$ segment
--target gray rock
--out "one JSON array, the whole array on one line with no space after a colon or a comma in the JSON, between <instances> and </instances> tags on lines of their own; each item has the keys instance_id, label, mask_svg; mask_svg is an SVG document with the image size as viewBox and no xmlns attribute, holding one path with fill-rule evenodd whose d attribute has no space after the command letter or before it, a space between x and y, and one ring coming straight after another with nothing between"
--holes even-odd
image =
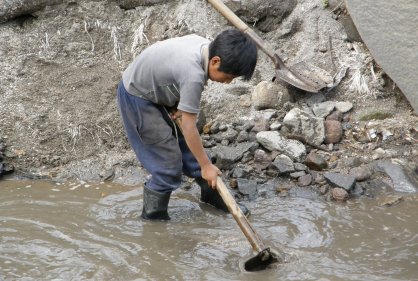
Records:
<instances>
[{"instance_id":1,"label":"gray rock","mask_svg":"<svg viewBox=\"0 0 418 281\"><path fill-rule=\"evenodd\" d=\"M239 133L235 130L231 128L228 128L227 131L222 132L222 131L216 134L212 135L213 139L214 139L218 142L220 142L223 140L227 140L230 142L234 142L238 134Z\"/></svg>"},{"instance_id":2,"label":"gray rock","mask_svg":"<svg viewBox=\"0 0 418 281\"><path fill-rule=\"evenodd\" d=\"M239 16L245 21L250 23L254 23L258 29L264 32L268 32L273 30L280 23L281 23L285 16L291 13L297 4L297 0L242 0L238 1L234 0L228 0L227 3L235 13Z\"/></svg>"},{"instance_id":3,"label":"gray rock","mask_svg":"<svg viewBox=\"0 0 418 281\"><path fill-rule=\"evenodd\" d=\"M239 143L237 146L233 147L218 145L212 149L213 152L216 158L216 164L218 168L223 169L231 169L235 164L238 161L243 157L244 153L248 151L253 145L253 143L243 142L245 143Z\"/></svg>"},{"instance_id":4,"label":"gray rock","mask_svg":"<svg viewBox=\"0 0 418 281\"><path fill-rule=\"evenodd\" d=\"M308 169L309 168L305 165L301 163L294 163L294 167L296 171L307 171Z\"/></svg>"},{"instance_id":5,"label":"gray rock","mask_svg":"<svg viewBox=\"0 0 418 281\"><path fill-rule=\"evenodd\" d=\"M308 174L304 175L298 178L298 185L301 186L307 186L311 184L312 182L312 175Z\"/></svg>"},{"instance_id":6,"label":"gray rock","mask_svg":"<svg viewBox=\"0 0 418 281\"><path fill-rule=\"evenodd\" d=\"M281 109L285 103L290 101L290 97L288 91L286 87L279 84L268 81L261 81L255 88L252 94L252 101L253 105L256 110L267 109Z\"/></svg>"},{"instance_id":7,"label":"gray rock","mask_svg":"<svg viewBox=\"0 0 418 281\"><path fill-rule=\"evenodd\" d=\"M255 165L257 170L263 170L267 168L271 164L272 160L268 154L263 150L261 149L257 149L254 154L254 165Z\"/></svg>"},{"instance_id":8,"label":"gray rock","mask_svg":"<svg viewBox=\"0 0 418 281\"><path fill-rule=\"evenodd\" d=\"M210 148L215 146L216 145L216 141L212 139L208 139L210 140L203 140L202 142L204 147L206 148Z\"/></svg>"},{"instance_id":9,"label":"gray rock","mask_svg":"<svg viewBox=\"0 0 418 281\"><path fill-rule=\"evenodd\" d=\"M326 185L323 185L319 187L319 191L321 195L324 195L328 192L329 186L325 184Z\"/></svg>"},{"instance_id":10,"label":"gray rock","mask_svg":"<svg viewBox=\"0 0 418 281\"><path fill-rule=\"evenodd\" d=\"M312 109L316 117L324 118L327 116L334 110L335 106L335 102L333 101L327 101L322 103L314 104L312 107Z\"/></svg>"},{"instance_id":11,"label":"gray rock","mask_svg":"<svg viewBox=\"0 0 418 281\"><path fill-rule=\"evenodd\" d=\"M227 146L228 146L230 142L226 139L223 139L220 143L222 144L220 145Z\"/></svg>"},{"instance_id":12,"label":"gray rock","mask_svg":"<svg viewBox=\"0 0 418 281\"><path fill-rule=\"evenodd\" d=\"M277 168L279 174L282 174L294 172L295 170L294 164L292 160L287 156L283 154L281 154L275 158L272 164Z\"/></svg>"},{"instance_id":13,"label":"gray rock","mask_svg":"<svg viewBox=\"0 0 418 281\"><path fill-rule=\"evenodd\" d=\"M248 121L243 124L237 125L236 124L235 129L241 132L242 131L250 132L251 130L254 126L255 125L253 121Z\"/></svg>"},{"instance_id":14,"label":"gray rock","mask_svg":"<svg viewBox=\"0 0 418 281\"><path fill-rule=\"evenodd\" d=\"M350 175L354 176L357 182L358 181L363 181L368 179L372 176L373 172L373 171L371 168L363 166L359 167L356 167L351 169L350 171Z\"/></svg>"},{"instance_id":15,"label":"gray rock","mask_svg":"<svg viewBox=\"0 0 418 281\"><path fill-rule=\"evenodd\" d=\"M300 171L292 173L290 175L291 178L295 178L296 179L300 177L304 176L307 174L303 171Z\"/></svg>"},{"instance_id":16,"label":"gray rock","mask_svg":"<svg viewBox=\"0 0 418 281\"><path fill-rule=\"evenodd\" d=\"M350 102L336 102L335 104L335 108L339 111L343 113L345 113L349 111L353 108L353 104Z\"/></svg>"},{"instance_id":17,"label":"gray rock","mask_svg":"<svg viewBox=\"0 0 418 281\"><path fill-rule=\"evenodd\" d=\"M323 156L319 154L314 151L311 151L306 158L305 161L306 166L313 170L320 171L327 168L328 167L328 163L327 162Z\"/></svg>"},{"instance_id":18,"label":"gray rock","mask_svg":"<svg viewBox=\"0 0 418 281\"><path fill-rule=\"evenodd\" d=\"M239 192L244 195L248 195L249 199L251 200L256 198L257 192L257 183L255 180L251 180L240 178L238 178L237 181L238 186L237 187Z\"/></svg>"},{"instance_id":19,"label":"gray rock","mask_svg":"<svg viewBox=\"0 0 418 281\"><path fill-rule=\"evenodd\" d=\"M325 132L324 119L316 117L305 111L303 111L298 108L294 108L286 114L283 120L283 126L282 131L290 134L294 134L302 137L306 140L317 145L322 144L325 138Z\"/></svg>"},{"instance_id":20,"label":"gray rock","mask_svg":"<svg viewBox=\"0 0 418 281\"><path fill-rule=\"evenodd\" d=\"M325 97L324 94L320 93L312 93L314 94L310 94L309 97L305 100L308 105L312 107L315 104L321 103L325 101Z\"/></svg>"},{"instance_id":21,"label":"gray rock","mask_svg":"<svg viewBox=\"0 0 418 281\"><path fill-rule=\"evenodd\" d=\"M354 186L353 190L350 192L351 196L355 197L359 197L364 194L364 189L362 185L358 183L357 182Z\"/></svg>"},{"instance_id":22,"label":"gray rock","mask_svg":"<svg viewBox=\"0 0 418 281\"><path fill-rule=\"evenodd\" d=\"M335 173L329 172L324 174L324 176L327 182L332 186L342 188L346 190L348 192L353 188L356 181L355 182L355 177L348 175L344 175L339 173Z\"/></svg>"},{"instance_id":23,"label":"gray rock","mask_svg":"<svg viewBox=\"0 0 418 281\"><path fill-rule=\"evenodd\" d=\"M233 170L233 176L236 178L244 178L248 176L251 172L252 171L252 167L248 166L238 163L234 169Z\"/></svg>"},{"instance_id":24,"label":"gray rock","mask_svg":"<svg viewBox=\"0 0 418 281\"><path fill-rule=\"evenodd\" d=\"M389 161L378 161L375 165L376 170L385 173L392 179L393 185L394 190L401 192L417 192L418 186L418 177L416 173L407 167L396 164Z\"/></svg>"},{"instance_id":25,"label":"gray rock","mask_svg":"<svg viewBox=\"0 0 418 281\"><path fill-rule=\"evenodd\" d=\"M258 142L267 149L271 151L275 150L281 152L286 155L295 160L300 162L306 154L306 149L304 145L300 142L296 140L289 140L282 137L279 132L275 131L265 131L257 133L256 137Z\"/></svg>"},{"instance_id":26,"label":"gray rock","mask_svg":"<svg viewBox=\"0 0 418 281\"><path fill-rule=\"evenodd\" d=\"M241 142L248 141L249 137L249 135L247 131L243 130L244 131L240 131L236 139L237 142Z\"/></svg>"},{"instance_id":27,"label":"gray rock","mask_svg":"<svg viewBox=\"0 0 418 281\"><path fill-rule=\"evenodd\" d=\"M293 197L303 198L317 201L320 195L317 189L304 187L294 186L289 191L289 195Z\"/></svg>"},{"instance_id":28,"label":"gray rock","mask_svg":"<svg viewBox=\"0 0 418 281\"><path fill-rule=\"evenodd\" d=\"M228 130L228 126L223 124L219 126L219 131L220 131L224 132Z\"/></svg>"},{"instance_id":29,"label":"gray rock","mask_svg":"<svg viewBox=\"0 0 418 281\"><path fill-rule=\"evenodd\" d=\"M358 157L349 157L345 158L342 158L340 161L340 165L341 163L343 167L348 167L352 168L362 166L360 165L364 164L364 160L362 158Z\"/></svg>"},{"instance_id":30,"label":"gray rock","mask_svg":"<svg viewBox=\"0 0 418 281\"><path fill-rule=\"evenodd\" d=\"M274 131L275 130L280 130L280 129L282 125L281 123L276 121L277 122L273 122L270 126L270 130Z\"/></svg>"},{"instance_id":31,"label":"gray rock","mask_svg":"<svg viewBox=\"0 0 418 281\"><path fill-rule=\"evenodd\" d=\"M215 134L219 132L220 123L216 121L214 121L212 125L210 127L210 132L211 134Z\"/></svg>"},{"instance_id":32,"label":"gray rock","mask_svg":"<svg viewBox=\"0 0 418 281\"><path fill-rule=\"evenodd\" d=\"M265 110L257 111L253 112L251 116L250 117L254 125L252 129L251 130L255 132L266 131L268 131L270 126L269 125L270 120L274 117L278 115L276 110L268 109Z\"/></svg>"}]
</instances>

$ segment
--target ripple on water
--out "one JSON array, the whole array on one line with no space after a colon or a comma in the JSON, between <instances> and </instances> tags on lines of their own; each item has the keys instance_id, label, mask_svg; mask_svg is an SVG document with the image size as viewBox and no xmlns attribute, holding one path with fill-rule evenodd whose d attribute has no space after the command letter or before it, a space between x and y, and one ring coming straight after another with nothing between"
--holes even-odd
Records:
<instances>
[{"instance_id":1,"label":"ripple on water","mask_svg":"<svg viewBox=\"0 0 418 281\"><path fill-rule=\"evenodd\" d=\"M288 256L286 264L276 264L272 270L260 272L256 274L243 272L240 267L244 261L254 255L246 239L230 215L225 214L199 202L197 191L193 189L189 191L179 190L174 193L170 202L171 222L153 222L138 220L142 207L142 189L129 186L87 183L56 184L48 182L28 182L20 181L1 185L0 210L0 272L3 280L226 280L414 280L417 272L418 229L416 197L389 208L380 206L373 200L352 200L344 204L328 203L313 197L307 198L294 197L286 198L272 197L245 203L252 209L251 222L267 245L284 250Z\"/></svg>"}]
</instances>

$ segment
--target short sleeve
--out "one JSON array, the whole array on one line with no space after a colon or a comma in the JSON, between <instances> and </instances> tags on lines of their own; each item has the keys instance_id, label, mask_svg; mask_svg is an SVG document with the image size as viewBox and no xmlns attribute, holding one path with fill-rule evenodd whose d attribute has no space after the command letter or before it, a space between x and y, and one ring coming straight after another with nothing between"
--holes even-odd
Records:
<instances>
[{"instance_id":1,"label":"short sleeve","mask_svg":"<svg viewBox=\"0 0 418 281\"><path fill-rule=\"evenodd\" d=\"M180 87L180 98L179 103L177 108L180 110L190 113L194 113L195 114L199 113L200 109L200 103L201 97L204 87L204 86L203 82L191 82L185 81L179 85Z\"/></svg>"}]
</instances>

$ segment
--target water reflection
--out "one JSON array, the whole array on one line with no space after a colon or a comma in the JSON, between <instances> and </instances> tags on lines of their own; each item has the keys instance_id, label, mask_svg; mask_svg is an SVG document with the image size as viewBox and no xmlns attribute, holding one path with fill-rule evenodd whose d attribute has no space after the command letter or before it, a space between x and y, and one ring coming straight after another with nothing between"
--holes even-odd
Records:
<instances>
[{"instance_id":1,"label":"water reflection","mask_svg":"<svg viewBox=\"0 0 418 281\"><path fill-rule=\"evenodd\" d=\"M189 191L181 190L175 192L169 205L172 222L147 222L138 219L141 211L142 188L112 184L70 183L61 184L37 181L0 181L1 194L0 201L0 280L243 280L418 280L418 223L416 197L411 197L400 204L390 207L379 207L374 200L363 199L342 204L330 203L320 200L292 197L283 199L278 197L260 198L248 204L253 213L251 222L268 245L284 249L288 256L288 262L277 266L271 270L255 273L245 273L239 268L244 261L252 256L250 246L230 215L226 215L198 202L198 188Z\"/></svg>"}]
</instances>

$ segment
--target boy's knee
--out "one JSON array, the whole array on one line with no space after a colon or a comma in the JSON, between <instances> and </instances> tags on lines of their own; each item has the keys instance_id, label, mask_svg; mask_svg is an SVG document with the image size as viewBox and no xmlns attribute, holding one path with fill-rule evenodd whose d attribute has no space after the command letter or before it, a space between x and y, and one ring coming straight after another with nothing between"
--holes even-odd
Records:
<instances>
[{"instance_id":1,"label":"boy's knee","mask_svg":"<svg viewBox=\"0 0 418 281\"><path fill-rule=\"evenodd\" d=\"M180 164L179 167L157 171L152 174L150 181L148 181L147 186L150 189L160 192L171 192L175 190L180 187L182 178L182 170Z\"/></svg>"}]
</instances>

